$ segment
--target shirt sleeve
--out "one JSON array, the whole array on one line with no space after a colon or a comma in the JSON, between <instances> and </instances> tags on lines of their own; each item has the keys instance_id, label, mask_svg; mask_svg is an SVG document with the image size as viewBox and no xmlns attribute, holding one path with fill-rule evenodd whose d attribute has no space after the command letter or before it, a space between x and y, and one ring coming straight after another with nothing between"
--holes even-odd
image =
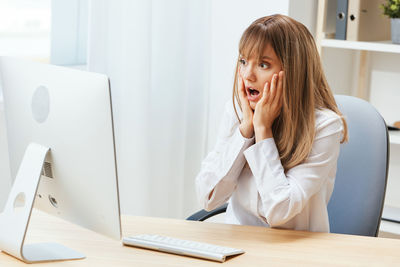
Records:
<instances>
[{"instance_id":1,"label":"shirt sleeve","mask_svg":"<svg viewBox=\"0 0 400 267\"><path fill-rule=\"evenodd\" d=\"M316 136L310 154L304 162L288 170L285 174L276 145L273 138L266 139L248 148L244 153L255 179L257 189L259 193L262 204L262 212L261 216L265 218L271 227L282 225L300 213L309 200L315 193L319 191L328 178L330 173L336 169L343 129L342 121L339 117L335 117L323 123L316 132Z\"/></svg>"},{"instance_id":2,"label":"shirt sleeve","mask_svg":"<svg viewBox=\"0 0 400 267\"><path fill-rule=\"evenodd\" d=\"M243 168L246 161L242 152L254 143L254 137L248 139L243 137L239 129L239 123L233 110L232 103L228 102L225 106L225 111L222 120L216 145L203 161L201 165L201 169L196 178L196 185L197 195L203 208L207 210L211 210L221 205L229 199L236 187L238 178ZM211 191L213 195L209 198Z\"/></svg>"}]
</instances>

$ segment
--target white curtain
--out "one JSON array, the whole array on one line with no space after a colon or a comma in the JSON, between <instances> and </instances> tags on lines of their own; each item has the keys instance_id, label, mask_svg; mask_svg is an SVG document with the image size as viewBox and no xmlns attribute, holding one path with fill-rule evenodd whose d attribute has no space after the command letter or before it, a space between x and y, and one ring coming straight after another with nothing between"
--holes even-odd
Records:
<instances>
[{"instance_id":1,"label":"white curtain","mask_svg":"<svg viewBox=\"0 0 400 267\"><path fill-rule=\"evenodd\" d=\"M206 149L207 101L208 72L206 70L209 63L208 51L209 9L209 1L199 0L194 1L180 0L154 0L150 1L136 0L96 0L89 3L89 11L88 70L103 73L110 77L114 118L121 207L123 213L138 215L184 218L198 208L195 192L194 181Z\"/></svg>"}]
</instances>

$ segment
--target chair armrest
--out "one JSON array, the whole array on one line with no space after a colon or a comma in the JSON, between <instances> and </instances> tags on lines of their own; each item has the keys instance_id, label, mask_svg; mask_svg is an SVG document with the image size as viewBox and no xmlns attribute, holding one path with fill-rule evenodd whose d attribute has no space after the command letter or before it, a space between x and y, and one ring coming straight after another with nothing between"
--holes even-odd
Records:
<instances>
[{"instance_id":1,"label":"chair armrest","mask_svg":"<svg viewBox=\"0 0 400 267\"><path fill-rule=\"evenodd\" d=\"M218 214L226 212L226 211L228 204L227 202L219 207L209 212L205 210L204 209L197 212L188 217L186 220L199 221L203 221Z\"/></svg>"}]
</instances>

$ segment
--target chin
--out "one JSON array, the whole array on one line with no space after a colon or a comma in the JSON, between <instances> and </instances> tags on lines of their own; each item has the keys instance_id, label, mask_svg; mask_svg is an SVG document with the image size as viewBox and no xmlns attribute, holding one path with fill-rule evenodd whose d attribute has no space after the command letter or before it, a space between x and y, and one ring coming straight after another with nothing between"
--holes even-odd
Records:
<instances>
[{"instance_id":1,"label":"chin","mask_svg":"<svg viewBox=\"0 0 400 267\"><path fill-rule=\"evenodd\" d=\"M250 106L253 111L254 111L257 103L255 102L250 102Z\"/></svg>"}]
</instances>

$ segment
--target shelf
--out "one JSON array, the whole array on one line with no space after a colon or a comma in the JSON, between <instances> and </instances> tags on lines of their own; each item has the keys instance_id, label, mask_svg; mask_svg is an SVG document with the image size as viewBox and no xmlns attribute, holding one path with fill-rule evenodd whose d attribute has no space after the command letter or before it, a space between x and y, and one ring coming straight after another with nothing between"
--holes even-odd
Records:
<instances>
[{"instance_id":1,"label":"shelf","mask_svg":"<svg viewBox=\"0 0 400 267\"><path fill-rule=\"evenodd\" d=\"M391 206L385 205L383 211L382 218L380 226L379 235L380 237L399 238L400 238L400 208Z\"/></svg>"},{"instance_id":2,"label":"shelf","mask_svg":"<svg viewBox=\"0 0 400 267\"><path fill-rule=\"evenodd\" d=\"M399 53L400 55L400 45L398 44L394 44L390 41L363 42L355 41L338 40L332 39L322 39L321 42L321 46L324 47L339 48L348 49L361 50L372 51L392 53Z\"/></svg>"},{"instance_id":3,"label":"shelf","mask_svg":"<svg viewBox=\"0 0 400 267\"><path fill-rule=\"evenodd\" d=\"M400 131L389 131L389 136L391 145L392 144L400 144Z\"/></svg>"},{"instance_id":4,"label":"shelf","mask_svg":"<svg viewBox=\"0 0 400 267\"><path fill-rule=\"evenodd\" d=\"M378 237L391 238L395 238L400 239L400 224L398 223L390 222L385 220L381 220L379 232Z\"/></svg>"},{"instance_id":5,"label":"shelf","mask_svg":"<svg viewBox=\"0 0 400 267\"><path fill-rule=\"evenodd\" d=\"M385 220L394 222L399 223L399 227L400 225L400 208L388 205L384 205L384 207L382 215L382 219Z\"/></svg>"}]
</instances>

